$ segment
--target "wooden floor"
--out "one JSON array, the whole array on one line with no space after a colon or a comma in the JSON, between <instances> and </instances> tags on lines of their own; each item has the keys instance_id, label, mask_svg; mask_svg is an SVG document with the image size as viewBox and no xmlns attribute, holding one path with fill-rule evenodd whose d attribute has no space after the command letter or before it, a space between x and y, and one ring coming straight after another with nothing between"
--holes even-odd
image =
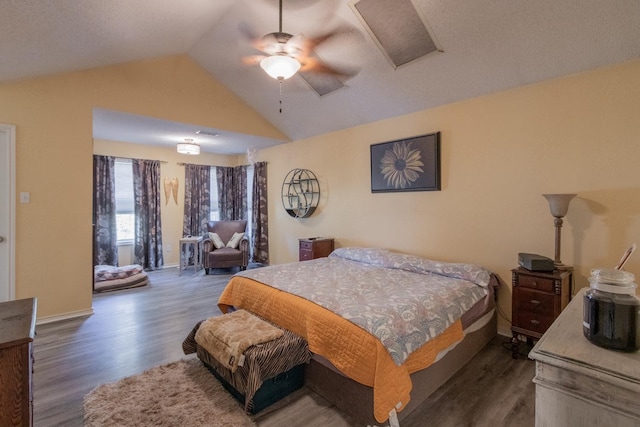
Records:
<instances>
[{"instance_id":1,"label":"wooden floor","mask_svg":"<svg viewBox=\"0 0 640 427\"><path fill-rule=\"evenodd\" d=\"M38 325L36 329L34 379L34 417L36 426L83 426L82 398L92 389L105 382L112 382L162 364L184 358L181 345L188 332L199 320L219 314L216 302L230 275L228 271L215 271L210 275L188 273L180 277L175 267L149 273L151 286L96 295L93 302L94 315L88 317ZM510 351L503 346L509 338L498 336L455 376L435 393L422 408L402 423L402 427L447 426L514 426L525 427L534 425L534 363L526 358L512 359ZM258 414L255 420L259 427L331 426L336 427L357 425L354 421L307 388L303 389Z\"/></svg>"}]
</instances>

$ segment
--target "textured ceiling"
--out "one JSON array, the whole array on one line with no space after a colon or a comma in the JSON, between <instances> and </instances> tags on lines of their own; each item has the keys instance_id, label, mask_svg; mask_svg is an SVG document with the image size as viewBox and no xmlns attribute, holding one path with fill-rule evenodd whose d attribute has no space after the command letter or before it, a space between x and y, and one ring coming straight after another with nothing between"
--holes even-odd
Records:
<instances>
[{"instance_id":1,"label":"textured ceiling","mask_svg":"<svg viewBox=\"0 0 640 427\"><path fill-rule=\"evenodd\" d=\"M243 65L242 57L258 53L240 30L242 24L260 35L278 30L278 8L276 0L55 0L11 0L0 3L0 82L179 53L186 53L289 137L295 140L417 111L490 93L634 59L640 58L640 0L477 0L413 0L414 4L425 19L443 51L394 68L369 35L347 0L284 0L283 31L313 37L338 28L348 28L352 30L323 44L315 51L321 59L332 66L361 70L345 82L345 86L321 97L298 75L282 83L282 113L279 112L279 84L256 66ZM157 130L161 124L146 120ZM279 141L262 141L266 147ZM104 124L103 134L109 135L108 125ZM141 123L139 131L145 132L146 127ZM93 120L99 129L101 120Z\"/></svg>"}]
</instances>

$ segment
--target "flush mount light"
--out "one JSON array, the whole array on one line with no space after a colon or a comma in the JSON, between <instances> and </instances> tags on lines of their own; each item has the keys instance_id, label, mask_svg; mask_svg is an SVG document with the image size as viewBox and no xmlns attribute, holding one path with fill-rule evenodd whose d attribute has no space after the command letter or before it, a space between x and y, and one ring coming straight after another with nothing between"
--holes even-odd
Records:
<instances>
[{"instance_id":1,"label":"flush mount light","mask_svg":"<svg viewBox=\"0 0 640 427\"><path fill-rule=\"evenodd\" d=\"M192 155L199 155L200 153L200 146L192 141L194 140L192 139L185 139L185 143L178 143L177 146L177 152L181 154Z\"/></svg>"}]
</instances>

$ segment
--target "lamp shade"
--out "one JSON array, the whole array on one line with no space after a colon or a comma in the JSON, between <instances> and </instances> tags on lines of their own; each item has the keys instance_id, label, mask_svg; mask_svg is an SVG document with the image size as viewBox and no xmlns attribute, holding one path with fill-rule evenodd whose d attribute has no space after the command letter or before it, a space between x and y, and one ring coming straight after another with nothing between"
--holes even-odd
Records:
<instances>
[{"instance_id":1,"label":"lamp shade","mask_svg":"<svg viewBox=\"0 0 640 427\"><path fill-rule=\"evenodd\" d=\"M185 139L185 143L178 143L177 146L177 152L181 154L194 155L199 155L200 153L200 147L198 144L194 143L192 139Z\"/></svg>"},{"instance_id":2,"label":"lamp shade","mask_svg":"<svg viewBox=\"0 0 640 427\"><path fill-rule=\"evenodd\" d=\"M562 218L567 214L570 201L577 195L575 194L542 194L547 200L549 204L550 210L553 217L558 218Z\"/></svg>"},{"instance_id":3,"label":"lamp shade","mask_svg":"<svg viewBox=\"0 0 640 427\"><path fill-rule=\"evenodd\" d=\"M283 80L290 78L300 69L301 65L299 61L287 55L272 55L261 60L260 65L265 72L274 79Z\"/></svg>"}]
</instances>

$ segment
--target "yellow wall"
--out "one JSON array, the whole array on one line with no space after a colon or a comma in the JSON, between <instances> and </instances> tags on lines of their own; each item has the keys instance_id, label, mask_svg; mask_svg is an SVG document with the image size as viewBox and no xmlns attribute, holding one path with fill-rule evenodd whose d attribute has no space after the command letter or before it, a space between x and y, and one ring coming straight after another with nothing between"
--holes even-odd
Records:
<instances>
[{"instance_id":1,"label":"yellow wall","mask_svg":"<svg viewBox=\"0 0 640 427\"><path fill-rule=\"evenodd\" d=\"M185 173L183 163L200 164L214 166L237 166L238 156L219 155L204 152L197 156L189 156L177 153L175 148L169 148L149 146L139 144L100 140L96 139L94 143L94 154L107 155L128 158L136 158L161 161L161 210L162 234L164 266L179 266L179 240L183 235L184 193ZM179 187L176 203L171 195L167 204L164 194L163 183L165 178L171 178L178 177ZM121 265L131 264L131 259L126 259L130 249L125 247L118 250L123 254Z\"/></svg>"},{"instance_id":2,"label":"yellow wall","mask_svg":"<svg viewBox=\"0 0 640 427\"><path fill-rule=\"evenodd\" d=\"M531 252L554 258L554 232L553 219L542 193L579 193L572 202L562 230L562 262L576 267L576 289L586 286L591 267L614 267L624 251L634 242L640 243L640 118L640 60L626 64L525 87L267 149L259 152L259 159L268 161L270 209L270 251L272 264L297 260L297 238L328 235L336 239L336 246L379 246L447 261L467 261L483 265L497 273L508 285L499 291L501 309L509 318L511 310L510 269L517 267L517 252ZM370 144L441 131L442 157L442 192L372 193L370 189ZM293 219L286 214L279 197L283 178L291 168L308 168L317 175L321 184L322 199L318 210L309 219ZM640 276L640 255L636 254L629 261L626 269ZM508 323L501 319L500 331L509 331Z\"/></svg>"},{"instance_id":3,"label":"yellow wall","mask_svg":"<svg viewBox=\"0 0 640 427\"><path fill-rule=\"evenodd\" d=\"M636 171L640 152L640 60L521 88L262 150L257 158L268 162L271 264L297 260L297 238L313 236L333 236L338 246L381 246L447 261L467 261L481 264L499 274L508 283L500 292L501 311L510 316L510 269L516 266L518 252L532 252L553 257L554 223L542 193L576 192L563 227L563 262L576 266L576 288L585 287L590 268L614 266L624 250L640 236L640 174ZM30 191L31 204L17 204L16 297L39 297L39 317L60 316L87 311L91 305L91 158L93 151L90 109L98 107L269 137L286 138L186 57L178 56L0 85L0 122L17 124L17 192ZM442 132L442 191L370 194L369 148L372 144L437 131ZM321 180L322 204L312 217L300 220L287 217L279 197L284 176L296 166L313 170ZM148 156L170 162L163 166L163 174L181 176L181 171L165 153ZM640 275L640 255L634 255L628 263L628 270ZM143 148L125 147L123 153L143 153ZM509 330L507 322L500 321L501 331ZM97 152L104 142L96 141Z\"/></svg>"},{"instance_id":4,"label":"yellow wall","mask_svg":"<svg viewBox=\"0 0 640 427\"><path fill-rule=\"evenodd\" d=\"M92 109L98 107L208 127L284 140L286 137L215 80L184 54L91 70L0 84L0 122L16 125L16 193L30 192L30 204L20 204L16 201L16 298L38 297L38 318L63 317L90 311L92 295L92 158L93 152L92 129Z\"/></svg>"}]
</instances>

